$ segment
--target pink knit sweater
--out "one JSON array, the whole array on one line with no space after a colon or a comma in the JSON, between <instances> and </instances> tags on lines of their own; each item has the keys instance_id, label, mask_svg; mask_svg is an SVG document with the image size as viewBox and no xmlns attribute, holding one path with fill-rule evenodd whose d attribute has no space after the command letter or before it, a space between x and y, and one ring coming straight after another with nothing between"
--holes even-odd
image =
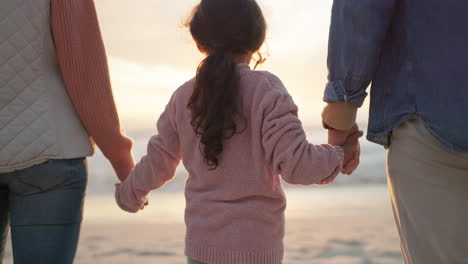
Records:
<instances>
[{"instance_id":1,"label":"pink knit sweater","mask_svg":"<svg viewBox=\"0 0 468 264\"><path fill-rule=\"evenodd\" d=\"M56 51L59 63L68 94L83 125L92 139L98 146L111 163L119 179L124 180L135 165L131 151L133 143L124 133L120 123L113 96L106 54L99 26L98 18L93 0L51 0L51 27L55 43Z\"/></svg>"},{"instance_id":2,"label":"pink knit sweater","mask_svg":"<svg viewBox=\"0 0 468 264\"><path fill-rule=\"evenodd\" d=\"M240 64L238 67L241 77L242 110L247 122L247 129L225 142L220 165L216 170L210 170L200 151L200 141L190 124L191 114L186 105L193 89L193 80L186 83L175 92L157 124L158 134L150 139L148 146L147 153L137 165L126 181L117 185L116 198L119 207L129 212L137 212L145 203L147 194L152 190L159 188L174 177L175 170L181 159L189 175L185 188L186 200L185 220L187 228L185 253L190 258L211 264L280 264L283 256L284 216L286 202L281 183L280 175L286 183L307 185L314 184L325 178L339 173L343 160L343 150L339 147L309 144L297 114L298 109L280 80L269 72L252 71L246 64Z\"/></svg>"}]
</instances>

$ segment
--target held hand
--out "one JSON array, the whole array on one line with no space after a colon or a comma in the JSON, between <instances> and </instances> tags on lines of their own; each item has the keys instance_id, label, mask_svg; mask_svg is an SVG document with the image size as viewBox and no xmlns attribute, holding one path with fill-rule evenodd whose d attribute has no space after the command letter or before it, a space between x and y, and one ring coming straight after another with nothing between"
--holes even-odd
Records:
<instances>
[{"instance_id":1,"label":"held hand","mask_svg":"<svg viewBox=\"0 0 468 264\"><path fill-rule=\"evenodd\" d=\"M348 175L352 174L359 164L360 154L360 149L359 138L363 136L363 132L361 130L350 135L346 140L343 145L341 145L344 150L345 153L342 172L344 174L348 174Z\"/></svg>"},{"instance_id":2,"label":"held hand","mask_svg":"<svg viewBox=\"0 0 468 264\"><path fill-rule=\"evenodd\" d=\"M335 145L342 145L350 135L354 133L359 131L359 128L356 123L350 130L340 130L332 129L328 130L328 144ZM356 152L354 157L348 162L343 163L343 167L342 172L344 174L351 175L358 166L360 162L360 149L359 147L357 152Z\"/></svg>"},{"instance_id":3,"label":"held hand","mask_svg":"<svg viewBox=\"0 0 468 264\"><path fill-rule=\"evenodd\" d=\"M360 151L359 138L363 136L363 132L357 130L346 138L341 146L344 149L345 155L343 164L347 164L342 168L342 173L349 175L356 169L359 163ZM319 185L326 185L332 183L336 179L337 175L331 176L317 183Z\"/></svg>"},{"instance_id":4,"label":"held hand","mask_svg":"<svg viewBox=\"0 0 468 264\"><path fill-rule=\"evenodd\" d=\"M350 130L345 130L329 129L328 132L328 144L338 146L336 145L340 145L344 144L344 143L348 137L350 135L360 130L356 123Z\"/></svg>"},{"instance_id":5,"label":"held hand","mask_svg":"<svg viewBox=\"0 0 468 264\"><path fill-rule=\"evenodd\" d=\"M360 146L358 142L358 151L354 153L354 155L350 161L343 166L342 171L343 174L350 175L356 170L360 163Z\"/></svg>"}]
</instances>

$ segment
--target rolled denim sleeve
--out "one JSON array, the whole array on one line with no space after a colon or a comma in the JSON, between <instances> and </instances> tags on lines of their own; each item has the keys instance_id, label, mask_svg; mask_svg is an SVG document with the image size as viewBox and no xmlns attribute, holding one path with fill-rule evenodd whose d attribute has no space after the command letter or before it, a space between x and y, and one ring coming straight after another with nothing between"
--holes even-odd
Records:
<instances>
[{"instance_id":1,"label":"rolled denim sleeve","mask_svg":"<svg viewBox=\"0 0 468 264\"><path fill-rule=\"evenodd\" d=\"M324 96L324 101L328 103L345 102L353 105L357 107L361 107L367 95L366 89L372 81L374 75L379 62L381 50L391 23L397 0L334 0L332 12L332 20L330 29L328 63L329 74Z\"/></svg>"}]
</instances>

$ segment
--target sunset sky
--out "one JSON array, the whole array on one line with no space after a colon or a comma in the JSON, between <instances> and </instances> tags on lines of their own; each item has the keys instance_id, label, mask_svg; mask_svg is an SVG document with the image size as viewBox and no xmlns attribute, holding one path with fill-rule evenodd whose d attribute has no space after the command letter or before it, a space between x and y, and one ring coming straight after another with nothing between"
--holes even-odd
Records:
<instances>
[{"instance_id":1,"label":"sunset sky","mask_svg":"<svg viewBox=\"0 0 468 264\"><path fill-rule=\"evenodd\" d=\"M190 11L200 1L190 0L165 1L161 0L140 0L136 1L120 0L100 0L96 2L108 54L115 95L122 118L126 127L146 129L153 126L173 91L186 81L194 76L196 68L202 58L195 46L187 29L183 25ZM323 106L322 99L323 90L326 83L326 56L331 7L332 0L264 0L260 2L269 26L267 42L263 50L269 53L268 61L258 69L270 71L280 77L298 105L301 119L307 126L318 126L320 122L320 113ZM367 116L361 111L360 120L366 120Z\"/></svg>"}]
</instances>

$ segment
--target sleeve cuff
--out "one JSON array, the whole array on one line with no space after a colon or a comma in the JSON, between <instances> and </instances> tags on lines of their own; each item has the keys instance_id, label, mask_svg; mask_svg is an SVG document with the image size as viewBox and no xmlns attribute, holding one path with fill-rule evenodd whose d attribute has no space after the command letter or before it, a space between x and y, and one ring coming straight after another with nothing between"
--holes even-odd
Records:
<instances>
[{"instance_id":1,"label":"sleeve cuff","mask_svg":"<svg viewBox=\"0 0 468 264\"><path fill-rule=\"evenodd\" d=\"M365 89L356 88L357 92L353 93L348 93L344 86L343 81L339 80L337 81L329 82L326 86L323 100L328 103L334 103L343 102L351 104L358 108L362 106L366 97L367 97L367 93ZM361 85L359 81L357 87L361 87L361 86L365 87L365 85Z\"/></svg>"}]
</instances>

